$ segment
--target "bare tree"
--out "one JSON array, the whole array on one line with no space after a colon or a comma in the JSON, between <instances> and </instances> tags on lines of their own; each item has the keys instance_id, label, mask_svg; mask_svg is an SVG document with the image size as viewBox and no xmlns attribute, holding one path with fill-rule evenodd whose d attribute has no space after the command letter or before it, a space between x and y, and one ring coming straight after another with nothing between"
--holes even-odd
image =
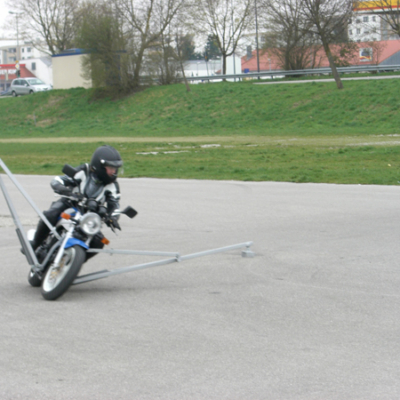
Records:
<instances>
[{"instance_id":1,"label":"bare tree","mask_svg":"<svg viewBox=\"0 0 400 400\"><path fill-rule=\"evenodd\" d=\"M373 63L377 65L380 63L382 55L387 46L387 43L380 41L370 41L372 42L367 42L367 44L372 50L372 57Z\"/></svg>"},{"instance_id":2,"label":"bare tree","mask_svg":"<svg viewBox=\"0 0 400 400\"><path fill-rule=\"evenodd\" d=\"M177 33L176 36L176 51L177 59L179 62L180 67L181 71L183 77L187 92L190 92L191 90L185 74L183 62L185 60L184 47L185 40L181 33Z\"/></svg>"},{"instance_id":3,"label":"bare tree","mask_svg":"<svg viewBox=\"0 0 400 400\"><path fill-rule=\"evenodd\" d=\"M338 88L339 89L343 89L343 84L338 73L330 47L330 44L335 42L339 38L343 39L343 35L347 28L348 22L352 15L353 9L353 0L303 0L303 13L305 20L309 22L311 25L309 32L316 35L321 42L329 62L330 67Z\"/></svg>"},{"instance_id":4,"label":"bare tree","mask_svg":"<svg viewBox=\"0 0 400 400\"><path fill-rule=\"evenodd\" d=\"M185 0L116 0L117 8L127 30L126 32L130 37L130 44L128 51L131 57L132 70L133 74L133 86L139 86L139 79L143 64L146 51L159 44L161 36L166 32L171 22L185 5Z\"/></svg>"},{"instance_id":5,"label":"bare tree","mask_svg":"<svg viewBox=\"0 0 400 400\"><path fill-rule=\"evenodd\" d=\"M24 32L26 37L33 37L37 35L46 43L47 49L39 48L52 55L56 54L71 47L75 36L76 28L79 24L79 15L78 11L79 5L79 0L15 0L7 5L20 14L20 18ZM39 47L35 40L32 40L33 44Z\"/></svg>"},{"instance_id":6,"label":"bare tree","mask_svg":"<svg viewBox=\"0 0 400 400\"><path fill-rule=\"evenodd\" d=\"M242 38L245 32L254 22L254 15L253 10L254 4L254 0L198 0L193 3L192 10L195 29L206 36L211 34L214 38L223 58L223 74L226 74L226 61L227 57L232 55L237 49L239 40Z\"/></svg>"},{"instance_id":7,"label":"bare tree","mask_svg":"<svg viewBox=\"0 0 400 400\"><path fill-rule=\"evenodd\" d=\"M179 68L179 62L177 58L175 46L176 43L173 37L168 33L163 32L160 36L157 44L150 48L148 56L147 55L146 71L150 76L154 76L158 78L158 82L163 85L166 85L177 82L177 76Z\"/></svg>"},{"instance_id":8,"label":"bare tree","mask_svg":"<svg viewBox=\"0 0 400 400\"><path fill-rule=\"evenodd\" d=\"M321 46L315 38L315 36L310 34L309 30L312 26L309 21L304 19L302 11L303 7L303 0L262 0L261 12L264 17L266 34L264 36L264 49L275 56L284 70L296 70L308 68L312 68L316 65L317 59L316 55Z\"/></svg>"}]
</instances>

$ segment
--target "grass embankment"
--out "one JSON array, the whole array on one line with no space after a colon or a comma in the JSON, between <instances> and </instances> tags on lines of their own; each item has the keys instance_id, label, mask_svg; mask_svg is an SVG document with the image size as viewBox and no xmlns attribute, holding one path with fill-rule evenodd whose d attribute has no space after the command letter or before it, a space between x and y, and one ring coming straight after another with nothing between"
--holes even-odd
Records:
<instances>
[{"instance_id":1,"label":"grass embankment","mask_svg":"<svg viewBox=\"0 0 400 400\"><path fill-rule=\"evenodd\" d=\"M277 85L256 85L252 82L191 85L192 92L186 92L184 85L152 88L120 100L90 101L90 91L79 89L42 93L24 97L1 99L0 104L0 156L14 173L59 174L63 163L78 164L89 159L92 152L100 143L111 143L119 149L125 160L125 177L147 176L169 178L222 179L379 184L397 184L400 178L398 173L400 141L395 135L400 134L399 92L400 79L346 82L344 90L338 91L334 83L320 83Z\"/></svg>"}]
</instances>

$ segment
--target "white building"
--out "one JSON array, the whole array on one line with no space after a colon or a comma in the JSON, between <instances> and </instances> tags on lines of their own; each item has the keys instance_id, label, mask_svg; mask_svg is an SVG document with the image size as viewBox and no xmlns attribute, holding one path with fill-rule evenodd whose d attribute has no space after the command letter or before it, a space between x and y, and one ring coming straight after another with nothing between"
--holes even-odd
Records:
<instances>
[{"instance_id":1,"label":"white building","mask_svg":"<svg viewBox=\"0 0 400 400\"><path fill-rule=\"evenodd\" d=\"M40 58L46 56L46 54L34 48L31 42L20 41L7 39L0 39L0 64L12 64L18 61L26 60L36 58Z\"/></svg>"},{"instance_id":2,"label":"white building","mask_svg":"<svg viewBox=\"0 0 400 400\"><path fill-rule=\"evenodd\" d=\"M193 60L184 62L184 69L186 77L189 81L191 77L204 77L205 81L207 77L222 75L222 57L217 59L212 59L207 62L203 59L199 60ZM226 75L240 74L242 73L241 68L241 57L236 55L227 57L227 68ZM197 83L202 81L193 81L193 83Z\"/></svg>"},{"instance_id":3,"label":"white building","mask_svg":"<svg viewBox=\"0 0 400 400\"><path fill-rule=\"evenodd\" d=\"M380 1L362 1L357 4L357 8L354 9L354 15L349 23L348 32L349 39L355 42L383 41L390 40L396 40L400 38L397 35L393 33L387 23L380 17L386 12L379 5ZM393 8L397 4L397 0L392 0Z\"/></svg>"},{"instance_id":4,"label":"white building","mask_svg":"<svg viewBox=\"0 0 400 400\"><path fill-rule=\"evenodd\" d=\"M45 53L38 50L29 42L21 41L6 39L0 39L0 64L6 65L15 64L18 60L20 64L22 64L34 75L47 84L53 85L52 64L51 57Z\"/></svg>"}]
</instances>

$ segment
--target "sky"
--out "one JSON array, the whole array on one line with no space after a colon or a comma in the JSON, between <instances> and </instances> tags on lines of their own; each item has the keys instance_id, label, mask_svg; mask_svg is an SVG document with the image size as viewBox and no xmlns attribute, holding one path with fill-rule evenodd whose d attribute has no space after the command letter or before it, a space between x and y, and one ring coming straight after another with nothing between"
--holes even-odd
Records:
<instances>
[{"instance_id":1,"label":"sky","mask_svg":"<svg viewBox=\"0 0 400 400\"><path fill-rule=\"evenodd\" d=\"M4 37L4 35L8 33L3 28L3 26L4 24L9 15L10 8L8 6L7 8L6 1L8 0L0 0L0 37Z\"/></svg>"}]
</instances>

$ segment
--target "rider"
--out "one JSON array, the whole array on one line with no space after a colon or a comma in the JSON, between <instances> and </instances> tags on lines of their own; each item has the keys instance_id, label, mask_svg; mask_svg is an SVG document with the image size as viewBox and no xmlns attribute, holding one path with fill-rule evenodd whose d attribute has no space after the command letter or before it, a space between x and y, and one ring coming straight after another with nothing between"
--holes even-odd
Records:
<instances>
[{"instance_id":1,"label":"rider","mask_svg":"<svg viewBox=\"0 0 400 400\"><path fill-rule=\"evenodd\" d=\"M123 162L119 153L115 148L107 145L103 145L94 151L90 164L83 164L74 169L77 171L73 179L67 176L59 176L54 178L51 182L51 186L55 193L65 196L73 197L77 200L87 199L86 201L89 211L97 212L102 216L111 216L112 212L119 208L120 191L118 182L117 181L118 169L122 167ZM71 201L65 197L64 197L52 203L51 208L43 213L50 223L55 226L60 215L66 209L71 207ZM39 220L33 241L31 243L33 250L37 249L47 237L50 230L43 220ZM101 240L103 237L101 233L91 241L91 247L100 248L104 246ZM118 222L118 217L109 217L106 222L109 226L120 229Z\"/></svg>"}]
</instances>

